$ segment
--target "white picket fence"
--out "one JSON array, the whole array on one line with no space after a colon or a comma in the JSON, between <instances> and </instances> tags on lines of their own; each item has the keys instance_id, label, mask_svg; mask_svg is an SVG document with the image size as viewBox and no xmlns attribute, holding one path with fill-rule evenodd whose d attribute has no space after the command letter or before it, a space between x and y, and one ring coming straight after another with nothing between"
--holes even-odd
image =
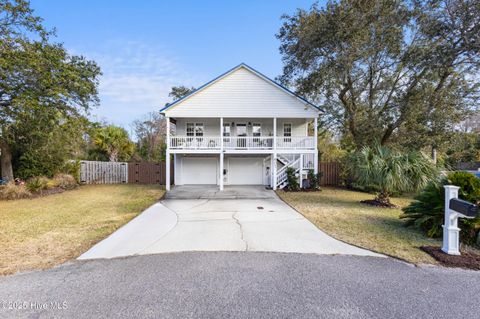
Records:
<instances>
[{"instance_id":1,"label":"white picket fence","mask_svg":"<svg viewBox=\"0 0 480 319\"><path fill-rule=\"evenodd\" d=\"M91 161L80 161L80 177L81 183L90 184L109 184L128 183L128 163L124 162L113 162Z\"/></svg>"}]
</instances>

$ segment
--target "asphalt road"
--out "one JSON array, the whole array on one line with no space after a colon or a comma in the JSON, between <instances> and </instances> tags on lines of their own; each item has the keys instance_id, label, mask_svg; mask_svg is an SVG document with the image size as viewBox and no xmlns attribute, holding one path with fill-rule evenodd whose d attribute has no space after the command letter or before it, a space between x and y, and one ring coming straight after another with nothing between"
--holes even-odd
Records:
<instances>
[{"instance_id":1,"label":"asphalt road","mask_svg":"<svg viewBox=\"0 0 480 319\"><path fill-rule=\"evenodd\" d=\"M0 318L7 318L174 318L478 318L480 314L480 272L436 267L417 267L388 258L299 254L240 252L204 252L149 255L108 260L77 261L46 271L31 272L0 278Z\"/></svg>"}]
</instances>

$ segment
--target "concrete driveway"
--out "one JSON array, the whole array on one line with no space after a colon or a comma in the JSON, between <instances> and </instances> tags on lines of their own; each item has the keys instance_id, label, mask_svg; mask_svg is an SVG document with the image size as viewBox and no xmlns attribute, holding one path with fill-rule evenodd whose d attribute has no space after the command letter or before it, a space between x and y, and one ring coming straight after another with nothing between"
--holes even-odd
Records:
<instances>
[{"instance_id":1,"label":"concrete driveway","mask_svg":"<svg viewBox=\"0 0 480 319\"><path fill-rule=\"evenodd\" d=\"M378 254L346 244L327 235L280 199L274 192L263 187L250 186L238 187L227 187L221 193L216 187L204 186L177 186L167 194L165 199L151 208L82 255L79 259L106 258L134 255L190 251L248 251L359 255L384 257Z\"/></svg>"}]
</instances>

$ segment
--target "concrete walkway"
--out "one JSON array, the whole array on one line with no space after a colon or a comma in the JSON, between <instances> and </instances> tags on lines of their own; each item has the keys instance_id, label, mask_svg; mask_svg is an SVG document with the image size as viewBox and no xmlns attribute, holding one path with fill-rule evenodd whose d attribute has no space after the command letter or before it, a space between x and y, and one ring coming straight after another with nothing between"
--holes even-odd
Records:
<instances>
[{"instance_id":1,"label":"concrete walkway","mask_svg":"<svg viewBox=\"0 0 480 319\"><path fill-rule=\"evenodd\" d=\"M334 239L321 231L297 212L278 198L274 192L261 187L250 186L246 187L227 187L222 193L213 187L177 186L167 194L165 199L148 210L81 256L80 259L107 258L139 254L150 254L189 251L251 251L357 255L383 257L385 256L352 246Z\"/></svg>"}]
</instances>

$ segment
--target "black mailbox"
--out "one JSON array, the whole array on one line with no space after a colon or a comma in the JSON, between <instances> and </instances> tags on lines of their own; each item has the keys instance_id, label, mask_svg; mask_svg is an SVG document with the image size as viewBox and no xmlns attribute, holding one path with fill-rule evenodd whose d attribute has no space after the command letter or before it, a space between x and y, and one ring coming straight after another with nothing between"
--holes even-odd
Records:
<instances>
[{"instance_id":1,"label":"black mailbox","mask_svg":"<svg viewBox=\"0 0 480 319\"><path fill-rule=\"evenodd\" d=\"M449 207L450 209L463 215L469 217L476 217L478 213L478 206L467 201L456 198L450 200Z\"/></svg>"}]
</instances>

